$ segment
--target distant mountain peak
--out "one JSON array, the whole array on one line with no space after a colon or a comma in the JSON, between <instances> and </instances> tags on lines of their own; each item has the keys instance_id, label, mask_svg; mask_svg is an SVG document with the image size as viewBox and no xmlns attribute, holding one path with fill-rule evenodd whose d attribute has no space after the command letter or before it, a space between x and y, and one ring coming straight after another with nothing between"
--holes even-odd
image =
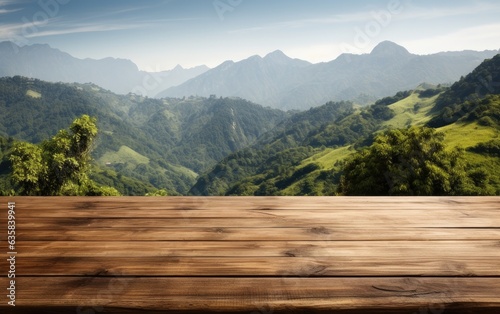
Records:
<instances>
[{"instance_id":1,"label":"distant mountain peak","mask_svg":"<svg viewBox=\"0 0 500 314\"><path fill-rule=\"evenodd\" d=\"M383 41L378 44L372 51L369 55L378 56L393 56L397 55L404 56L410 55L410 54L407 49L393 42L389 41Z\"/></svg>"},{"instance_id":2,"label":"distant mountain peak","mask_svg":"<svg viewBox=\"0 0 500 314\"><path fill-rule=\"evenodd\" d=\"M52 48L47 44L42 44L22 45L18 45L15 43L11 41L3 41L1 42L0 43L0 49L4 51L6 50L13 51L17 52L22 49L32 51L53 51L62 52L60 51Z\"/></svg>"},{"instance_id":3,"label":"distant mountain peak","mask_svg":"<svg viewBox=\"0 0 500 314\"><path fill-rule=\"evenodd\" d=\"M5 52L12 52L18 50L20 47L15 44L14 42L7 41L4 41L0 42L0 51Z\"/></svg>"},{"instance_id":4,"label":"distant mountain peak","mask_svg":"<svg viewBox=\"0 0 500 314\"><path fill-rule=\"evenodd\" d=\"M283 51L279 50L276 50L266 55L263 59L266 63L273 64L278 64L286 66L302 67L310 65L310 63L306 61L292 58L286 55Z\"/></svg>"},{"instance_id":5,"label":"distant mountain peak","mask_svg":"<svg viewBox=\"0 0 500 314\"><path fill-rule=\"evenodd\" d=\"M8 41L1 41L0 44L0 46L18 47L14 42Z\"/></svg>"},{"instance_id":6,"label":"distant mountain peak","mask_svg":"<svg viewBox=\"0 0 500 314\"><path fill-rule=\"evenodd\" d=\"M265 59L291 59L280 50L276 50L268 54L263 58Z\"/></svg>"}]
</instances>

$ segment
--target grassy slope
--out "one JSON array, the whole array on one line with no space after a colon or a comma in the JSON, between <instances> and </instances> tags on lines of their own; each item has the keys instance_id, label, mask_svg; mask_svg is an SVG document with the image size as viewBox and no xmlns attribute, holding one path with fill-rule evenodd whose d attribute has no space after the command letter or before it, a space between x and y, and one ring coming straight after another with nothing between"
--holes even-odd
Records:
<instances>
[{"instance_id":1,"label":"grassy slope","mask_svg":"<svg viewBox=\"0 0 500 314\"><path fill-rule=\"evenodd\" d=\"M419 98L418 93L412 93L410 96L395 103L389 106L394 111L395 115L393 118L383 123L382 128L404 128L413 125L422 125L429 121L431 117L429 113L434 105L438 96L427 98ZM309 174L305 177L297 181L281 192L286 195L297 195L300 191L300 186L308 180L313 180L320 185L325 184L320 180L316 180L322 171L333 171L335 172L340 170L340 166L336 165L339 162L344 160L356 151L350 145L334 149L329 148L305 160L293 170L299 169L310 163L315 163L321 167L319 169ZM354 113L359 115L359 112Z\"/></svg>"},{"instance_id":2,"label":"grassy slope","mask_svg":"<svg viewBox=\"0 0 500 314\"><path fill-rule=\"evenodd\" d=\"M396 113L395 117L384 123L382 128L403 128L413 125L423 125L431 119L430 112L434 105L438 95L430 98L419 98L417 93L414 93L408 97L389 106ZM438 129L438 131L445 133L445 142L450 148L459 147L466 149L483 142L487 142L492 139L500 137L500 133L496 128L481 126L476 123L467 124L459 123L455 123L448 126ZM295 195L299 194L301 185L308 180L316 181L322 171L337 171L341 168L335 165L340 161L344 160L356 151L349 146L334 149L328 148L321 152L306 159L298 166L293 169L293 172L311 163L317 164L320 168L294 183L281 192L285 195ZM489 172L496 182L500 182L500 175L497 170L500 169L500 161L498 158L490 157L466 151L465 156L471 163L484 166ZM500 191L500 183L495 187ZM324 183L319 180L317 184L321 185Z\"/></svg>"},{"instance_id":3,"label":"grassy slope","mask_svg":"<svg viewBox=\"0 0 500 314\"><path fill-rule=\"evenodd\" d=\"M108 152L98 159L97 162L100 166L104 166L108 163L115 164L127 164L127 168L133 168L141 164L149 164L151 159L135 151L127 146L121 146L119 150L115 152ZM191 170L185 167L176 165L169 165L170 169L168 169L171 172L181 174L194 179L199 175ZM163 170L167 171L167 169L163 169Z\"/></svg>"},{"instance_id":4,"label":"grassy slope","mask_svg":"<svg viewBox=\"0 0 500 314\"><path fill-rule=\"evenodd\" d=\"M43 95L38 92L32 90L28 90L26 93L26 95L30 97L35 98L37 99L43 97L41 96Z\"/></svg>"},{"instance_id":5,"label":"grassy slope","mask_svg":"<svg viewBox=\"0 0 500 314\"><path fill-rule=\"evenodd\" d=\"M171 170L172 170L180 174L182 174L188 177L195 179L198 177L198 174L190 169L179 165L175 165L171 164L170 166Z\"/></svg>"},{"instance_id":6,"label":"grassy slope","mask_svg":"<svg viewBox=\"0 0 500 314\"><path fill-rule=\"evenodd\" d=\"M346 146L334 149L328 148L321 152L311 157L304 160L299 166L295 167L294 171L295 171L309 164L314 163L321 167L317 170L312 172L305 177L295 182L281 192L285 195L298 195L301 187L307 180L311 180L315 181L320 176L322 171L329 170L333 170L337 171L341 168L336 164L341 161L344 160L353 153L354 153L354 149L350 146ZM318 188L324 190L324 182L318 182L317 184L322 185Z\"/></svg>"},{"instance_id":7,"label":"grassy slope","mask_svg":"<svg viewBox=\"0 0 500 314\"><path fill-rule=\"evenodd\" d=\"M107 152L99 158L98 163L104 165L107 163L117 164L118 163L127 163L135 166L141 164L148 164L150 159L144 156L127 146L121 146L119 150L115 152Z\"/></svg>"},{"instance_id":8,"label":"grassy slope","mask_svg":"<svg viewBox=\"0 0 500 314\"><path fill-rule=\"evenodd\" d=\"M476 144L487 142L500 136L500 130L490 127L481 126L474 122L468 124L456 123L437 129L445 134L445 143L450 147L458 147L466 149L478 145ZM493 184L497 191L500 191L500 159L498 158L466 151L465 152L465 157L471 164L480 165L485 168L489 174Z\"/></svg>"},{"instance_id":9,"label":"grassy slope","mask_svg":"<svg viewBox=\"0 0 500 314\"><path fill-rule=\"evenodd\" d=\"M389 106L395 113L395 117L387 121L383 125L384 127L393 128L404 128L413 125L423 125L431 119L430 112L434 105L438 95L430 98L419 98L417 93L414 92L408 97Z\"/></svg>"},{"instance_id":10,"label":"grassy slope","mask_svg":"<svg viewBox=\"0 0 500 314\"><path fill-rule=\"evenodd\" d=\"M344 159L351 154L352 154L353 150L349 148L352 146L347 146L334 149L329 148L320 153L313 156L309 158L305 159L299 167L299 168L311 163L315 163L319 165L322 169L331 169L334 167L335 163L339 161Z\"/></svg>"},{"instance_id":11,"label":"grassy slope","mask_svg":"<svg viewBox=\"0 0 500 314\"><path fill-rule=\"evenodd\" d=\"M438 131L445 133L445 143L452 147L459 147L466 148L474 146L479 143L486 142L499 136L499 131L491 127L481 126L476 123L462 124L464 123L455 123L438 129Z\"/></svg>"}]
</instances>

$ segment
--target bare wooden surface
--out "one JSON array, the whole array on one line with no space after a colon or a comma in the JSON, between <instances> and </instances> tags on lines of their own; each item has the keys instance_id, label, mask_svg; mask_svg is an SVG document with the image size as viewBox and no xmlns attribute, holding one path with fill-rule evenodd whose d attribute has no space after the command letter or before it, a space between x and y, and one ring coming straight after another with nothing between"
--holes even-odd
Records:
<instances>
[{"instance_id":1,"label":"bare wooden surface","mask_svg":"<svg viewBox=\"0 0 500 314\"><path fill-rule=\"evenodd\" d=\"M404 313L500 313L500 197L353 198L333 197L285 197L281 198L217 197L50 198L0 197L0 235L2 255L7 252L7 202L16 202L16 308L9 307L4 292L0 302L0 313L208 313ZM0 290L5 291L8 286L6 257L0 260Z\"/></svg>"}]
</instances>

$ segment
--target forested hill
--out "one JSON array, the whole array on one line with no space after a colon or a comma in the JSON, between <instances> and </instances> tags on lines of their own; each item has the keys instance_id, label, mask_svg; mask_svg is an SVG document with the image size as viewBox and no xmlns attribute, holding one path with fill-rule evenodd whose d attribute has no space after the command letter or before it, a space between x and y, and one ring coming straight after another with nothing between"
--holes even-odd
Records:
<instances>
[{"instance_id":1,"label":"forested hill","mask_svg":"<svg viewBox=\"0 0 500 314\"><path fill-rule=\"evenodd\" d=\"M117 95L92 84L72 84L52 83L20 77L0 78L0 136L37 143L52 137L60 130L65 128L77 117L86 114L97 118L99 133L93 156L100 168L96 176L107 185L121 184L119 178L123 176L134 178L150 186L167 190L173 194L185 194L194 183L198 174L209 169L225 156L251 144L263 133L270 130L288 115L283 111L269 109L240 99L191 97L186 99L168 99L158 100L132 95ZM144 189L124 188L119 191L126 194L144 194Z\"/></svg>"},{"instance_id":2,"label":"forested hill","mask_svg":"<svg viewBox=\"0 0 500 314\"><path fill-rule=\"evenodd\" d=\"M484 181L490 193L500 194L500 95L499 76L500 54L485 61L470 74L466 76L449 88L426 85L382 99L369 107L357 109L346 103L330 103L292 117L274 131L265 135L254 145L227 157L209 172L202 176L191 190L193 195L333 195L337 193L345 162L357 151L372 145L374 137L384 130L414 126L433 127L444 134L444 145L450 149L457 147L464 149L463 155L471 172L485 174Z\"/></svg>"},{"instance_id":3,"label":"forested hill","mask_svg":"<svg viewBox=\"0 0 500 314\"><path fill-rule=\"evenodd\" d=\"M472 72L455 83L437 99L433 112L438 114L430 121L429 125L436 127L445 126L465 117L469 117L469 120L479 119L479 116L485 116L486 110L490 112L494 119L500 119L500 116L495 116L491 106L486 107L480 104L486 99L490 99L494 95L500 94L500 54L492 58L486 60Z\"/></svg>"},{"instance_id":4,"label":"forested hill","mask_svg":"<svg viewBox=\"0 0 500 314\"><path fill-rule=\"evenodd\" d=\"M250 191L245 187L233 185L247 178L255 176L257 185L253 185L251 190L258 186L257 190L253 192L257 195L266 195L264 182L269 178L286 178L294 167L299 165L305 159L318 153L328 147L334 148L356 143L365 137L369 137L374 132L380 128L381 123L393 117L393 112L385 105L379 104L363 109L356 109L351 102L331 102L324 105L293 116L282 123L274 130L266 134L253 146L228 156L209 173L201 177L190 192L196 195L214 195L225 194L232 190L231 194L246 194ZM286 183L281 184L276 182L280 186L286 185ZM305 171L312 171L317 169L310 169Z\"/></svg>"}]
</instances>

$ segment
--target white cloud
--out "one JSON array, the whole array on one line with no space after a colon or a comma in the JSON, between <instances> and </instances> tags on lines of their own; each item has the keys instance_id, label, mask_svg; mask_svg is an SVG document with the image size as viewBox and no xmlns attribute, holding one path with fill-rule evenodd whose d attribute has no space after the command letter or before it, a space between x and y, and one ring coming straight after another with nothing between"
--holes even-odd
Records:
<instances>
[{"instance_id":1,"label":"white cloud","mask_svg":"<svg viewBox=\"0 0 500 314\"><path fill-rule=\"evenodd\" d=\"M24 3L23 1L9 0L0 0L0 15L12 13L17 12L23 10L23 8L7 8L10 6L15 5L19 6L19 5Z\"/></svg>"},{"instance_id":2,"label":"white cloud","mask_svg":"<svg viewBox=\"0 0 500 314\"><path fill-rule=\"evenodd\" d=\"M0 7L3 7L17 5L17 6L27 4L25 3L29 3L29 0L0 0ZM6 13L22 10L20 9L17 9L13 10L7 10L5 11L10 11Z\"/></svg>"},{"instance_id":3,"label":"white cloud","mask_svg":"<svg viewBox=\"0 0 500 314\"><path fill-rule=\"evenodd\" d=\"M0 9L0 14L6 14L16 12L22 10L20 9Z\"/></svg>"},{"instance_id":4,"label":"white cloud","mask_svg":"<svg viewBox=\"0 0 500 314\"><path fill-rule=\"evenodd\" d=\"M63 35L80 33L99 32L126 30L135 29L144 26L134 25L106 25L83 25L77 26L73 25L68 27L60 27L56 28L48 29L44 29L42 28L38 31L26 36L28 38L32 38L50 36Z\"/></svg>"},{"instance_id":5,"label":"white cloud","mask_svg":"<svg viewBox=\"0 0 500 314\"><path fill-rule=\"evenodd\" d=\"M101 32L128 30L146 28L156 28L162 25L166 22L190 20L195 20L193 19L165 19L161 20L149 20L146 22L128 23L121 21L117 21L113 23L109 22L110 23L83 23L79 24L59 22L48 22L46 27L40 27L40 30L26 37L29 38L51 36L74 34L80 33Z\"/></svg>"}]
</instances>

